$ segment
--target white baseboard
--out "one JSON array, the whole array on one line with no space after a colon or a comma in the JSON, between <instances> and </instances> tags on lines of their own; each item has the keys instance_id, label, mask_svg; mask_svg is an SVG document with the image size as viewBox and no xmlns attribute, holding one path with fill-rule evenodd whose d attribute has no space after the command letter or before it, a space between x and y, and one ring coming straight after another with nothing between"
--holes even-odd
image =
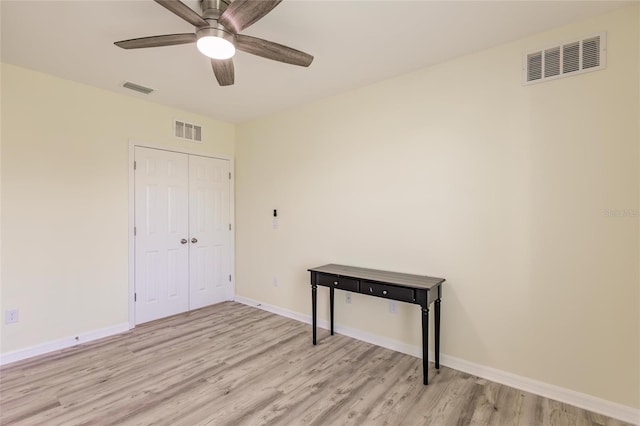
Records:
<instances>
[{"instance_id":1,"label":"white baseboard","mask_svg":"<svg viewBox=\"0 0 640 426\"><path fill-rule=\"evenodd\" d=\"M640 425L640 410L593 396L496 369L477 364L441 353L440 363L444 366L483 378L498 383L601 414L630 423ZM422 357L422 348L392 339L355 329L334 324L334 329L337 333L393 350L417 357ZM247 305L255 307L286 317L310 324L311 316L293 311L240 296L236 296L234 301ZM318 320L317 324L319 328L329 329L329 323L325 320ZM429 360L434 361L434 353L429 350Z\"/></svg>"},{"instance_id":2,"label":"white baseboard","mask_svg":"<svg viewBox=\"0 0 640 426\"><path fill-rule=\"evenodd\" d=\"M600 398L529 378L493 368L480 365L458 358L446 355L441 355L441 364L451 368L534 394L601 414L630 423L640 425L640 410Z\"/></svg>"},{"instance_id":3,"label":"white baseboard","mask_svg":"<svg viewBox=\"0 0 640 426\"><path fill-rule=\"evenodd\" d=\"M19 361L58 350L69 348L77 345L124 332L130 329L129 322L108 327L79 334L80 335L55 340L18 350L0 354L0 365L4 365Z\"/></svg>"}]
</instances>

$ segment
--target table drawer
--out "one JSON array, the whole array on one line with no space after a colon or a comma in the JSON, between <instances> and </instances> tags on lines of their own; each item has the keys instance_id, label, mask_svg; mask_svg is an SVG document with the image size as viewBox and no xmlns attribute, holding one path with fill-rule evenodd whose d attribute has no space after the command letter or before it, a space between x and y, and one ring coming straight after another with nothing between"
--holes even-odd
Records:
<instances>
[{"instance_id":1,"label":"table drawer","mask_svg":"<svg viewBox=\"0 0 640 426\"><path fill-rule=\"evenodd\" d=\"M367 294L407 302L415 302L415 294L414 289L403 287L387 285L373 282L363 281L361 287L361 292Z\"/></svg>"},{"instance_id":2,"label":"table drawer","mask_svg":"<svg viewBox=\"0 0 640 426\"><path fill-rule=\"evenodd\" d=\"M350 278L340 277L334 275L319 273L317 275L317 285L331 287L343 290L358 292L359 290L359 280L354 279Z\"/></svg>"}]
</instances>

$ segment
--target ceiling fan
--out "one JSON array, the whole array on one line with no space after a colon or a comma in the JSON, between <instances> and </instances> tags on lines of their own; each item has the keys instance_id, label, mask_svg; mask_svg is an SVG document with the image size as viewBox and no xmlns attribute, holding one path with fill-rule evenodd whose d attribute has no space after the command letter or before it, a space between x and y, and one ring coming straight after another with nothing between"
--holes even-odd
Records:
<instances>
[{"instance_id":1,"label":"ceiling fan","mask_svg":"<svg viewBox=\"0 0 640 426\"><path fill-rule=\"evenodd\" d=\"M171 34L138 38L114 42L116 46L126 49L157 47L192 43L196 42L198 50L211 59L212 68L218 82L222 86L234 85L234 67L232 58L236 49L272 60L300 66L308 67L313 60L313 56L301 51L274 42L238 33L262 18L283 0L200 0L201 16L179 0L153 0L197 28L194 33Z\"/></svg>"}]
</instances>

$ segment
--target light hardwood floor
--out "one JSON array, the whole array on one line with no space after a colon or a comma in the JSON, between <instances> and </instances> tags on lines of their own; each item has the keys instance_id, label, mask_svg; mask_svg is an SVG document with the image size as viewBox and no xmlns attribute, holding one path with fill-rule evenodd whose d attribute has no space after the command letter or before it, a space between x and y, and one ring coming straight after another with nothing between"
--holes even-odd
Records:
<instances>
[{"instance_id":1,"label":"light hardwood floor","mask_svg":"<svg viewBox=\"0 0 640 426\"><path fill-rule=\"evenodd\" d=\"M327 330L319 329L317 347L311 344L310 325L233 302L226 302L211 307L142 325L127 333L0 368L0 424L5 425L204 425L584 425L623 425L619 421L488 381L444 367L437 374L431 369L429 386L422 386L420 359L339 335L329 338Z\"/></svg>"}]
</instances>

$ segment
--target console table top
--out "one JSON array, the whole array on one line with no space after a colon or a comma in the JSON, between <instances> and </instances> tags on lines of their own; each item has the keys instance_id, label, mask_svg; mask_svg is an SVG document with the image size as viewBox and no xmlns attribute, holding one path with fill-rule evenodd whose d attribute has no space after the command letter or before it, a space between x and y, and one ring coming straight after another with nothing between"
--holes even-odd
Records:
<instances>
[{"instance_id":1,"label":"console table top","mask_svg":"<svg viewBox=\"0 0 640 426\"><path fill-rule=\"evenodd\" d=\"M371 269L342 265L334 264L329 264L308 269L308 271L330 274L344 277L368 280L377 282L386 283L415 288L420 288L429 290L443 283L445 279L441 278L425 276Z\"/></svg>"}]
</instances>

